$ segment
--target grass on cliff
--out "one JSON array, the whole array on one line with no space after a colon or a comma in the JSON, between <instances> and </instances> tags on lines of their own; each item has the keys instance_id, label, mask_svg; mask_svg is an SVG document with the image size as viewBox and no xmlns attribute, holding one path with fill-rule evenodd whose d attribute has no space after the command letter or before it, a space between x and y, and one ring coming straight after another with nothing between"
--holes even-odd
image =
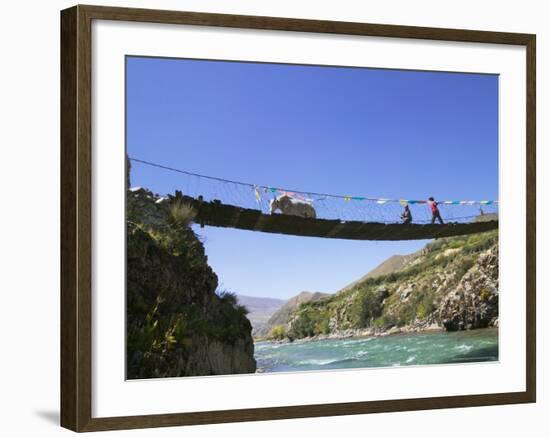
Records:
<instances>
[{"instance_id":1,"label":"grass on cliff","mask_svg":"<svg viewBox=\"0 0 550 437\"><path fill-rule=\"evenodd\" d=\"M170 220L174 225L179 226L189 226L193 221L196 218L197 212L192 206L180 200L176 200L170 207Z\"/></svg>"}]
</instances>

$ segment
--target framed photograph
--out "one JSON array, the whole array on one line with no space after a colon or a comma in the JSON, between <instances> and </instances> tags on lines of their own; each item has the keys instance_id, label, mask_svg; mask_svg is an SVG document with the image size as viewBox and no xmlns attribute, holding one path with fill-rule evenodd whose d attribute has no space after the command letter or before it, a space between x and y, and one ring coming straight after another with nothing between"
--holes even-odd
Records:
<instances>
[{"instance_id":1,"label":"framed photograph","mask_svg":"<svg viewBox=\"0 0 550 437\"><path fill-rule=\"evenodd\" d=\"M61 425L75 431L88 431L357 414L536 402L535 273L535 35L483 31L88 6L77 6L61 11Z\"/></svg>"}]
</instances>

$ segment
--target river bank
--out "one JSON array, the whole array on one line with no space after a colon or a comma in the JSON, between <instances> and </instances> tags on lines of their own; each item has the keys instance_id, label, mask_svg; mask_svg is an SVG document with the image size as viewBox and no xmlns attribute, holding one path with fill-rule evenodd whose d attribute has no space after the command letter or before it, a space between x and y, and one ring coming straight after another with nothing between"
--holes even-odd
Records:
<instances>
[{"instance_id":1,"label":"river bank","mask_svg":"<svg viewBox=\"0 0 550 437\"><path fill-rule=\"evenodd\" d=\"M278 340L266 338L254 338L255 342L292 343L302 343L323 340L333 340L355 338L384 337L387 336L401 334L439 332L445 332L445 328L434 323L435 324L425 325L421 327L412 325L401 327L393 327L389 329L377 329L373 328L355 329L351 329L336 331L329 334L319 334L312 336L291 340L288 338Z\"/></svg>"},{"instance_id":2,"label":"river bank","mask_svg":"<svg viewBox=\"0 0 550 437\"><path fill-rule=\"evenodd\" d=\"M403 332L391 334L354 337L297 340L293 342L282 342L260 341L255 343L255 356L259 373L359 368L439 364L449 364L494 361L498 361L498 328L487 328L468 331L447 332L443 331L426 331L417 333Z\"/></svg>"}]
</instances>

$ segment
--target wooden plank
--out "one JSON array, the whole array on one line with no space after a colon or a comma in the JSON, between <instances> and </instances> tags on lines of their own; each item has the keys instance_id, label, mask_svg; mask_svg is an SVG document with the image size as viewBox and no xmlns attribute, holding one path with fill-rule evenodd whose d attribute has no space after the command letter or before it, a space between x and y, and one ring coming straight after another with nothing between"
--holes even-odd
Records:
<instances>
[{"instance_id":1,"label":"wooden plank","mask_svg":"<svg viewBox=\"0 0 550 437\"><path fill-rule=\"evenodd\" d=\"M260 214L257 221L253 228L254 231L262 231L269 216L265 214Z\"/></svg>"},{"instance_id":2,"label":"wooden plank","mask_svg":"<svg viewBox=\"0 0 550 437\"><path fill-rule=\"evenodd\" d=\"M333 238L337 236L345 227L346 226L346 222L340 222L329 231L325 236L327 238Z\"/></svg>"}]
</instances>

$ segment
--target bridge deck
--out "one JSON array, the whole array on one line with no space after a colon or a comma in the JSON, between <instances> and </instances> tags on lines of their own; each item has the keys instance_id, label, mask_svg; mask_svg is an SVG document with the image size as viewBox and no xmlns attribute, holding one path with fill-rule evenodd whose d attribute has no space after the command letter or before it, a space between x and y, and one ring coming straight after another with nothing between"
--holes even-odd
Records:
<instances>
[{"instance_id":1,"label":"bridge deck","mask_svg":"<svg viewBox=\"0 0 550 437\"><path fill-rule=\"evenodd\" d=\"M178 195L176 197L188 204L193 206L197 213L195 220L198 224L220 227L226 227L272 233L301 236L343 239L360 240L402 240L429 239L470 234L488 231L498 228L498 220L480 221L470 223L428 224L389 224L370 222L330 220L324 219L309 219L295 216L280 214L263 214L260 210L249 209L223 204L217 201L208 202L186 196Z\"/></svg>"}]
</instances>

